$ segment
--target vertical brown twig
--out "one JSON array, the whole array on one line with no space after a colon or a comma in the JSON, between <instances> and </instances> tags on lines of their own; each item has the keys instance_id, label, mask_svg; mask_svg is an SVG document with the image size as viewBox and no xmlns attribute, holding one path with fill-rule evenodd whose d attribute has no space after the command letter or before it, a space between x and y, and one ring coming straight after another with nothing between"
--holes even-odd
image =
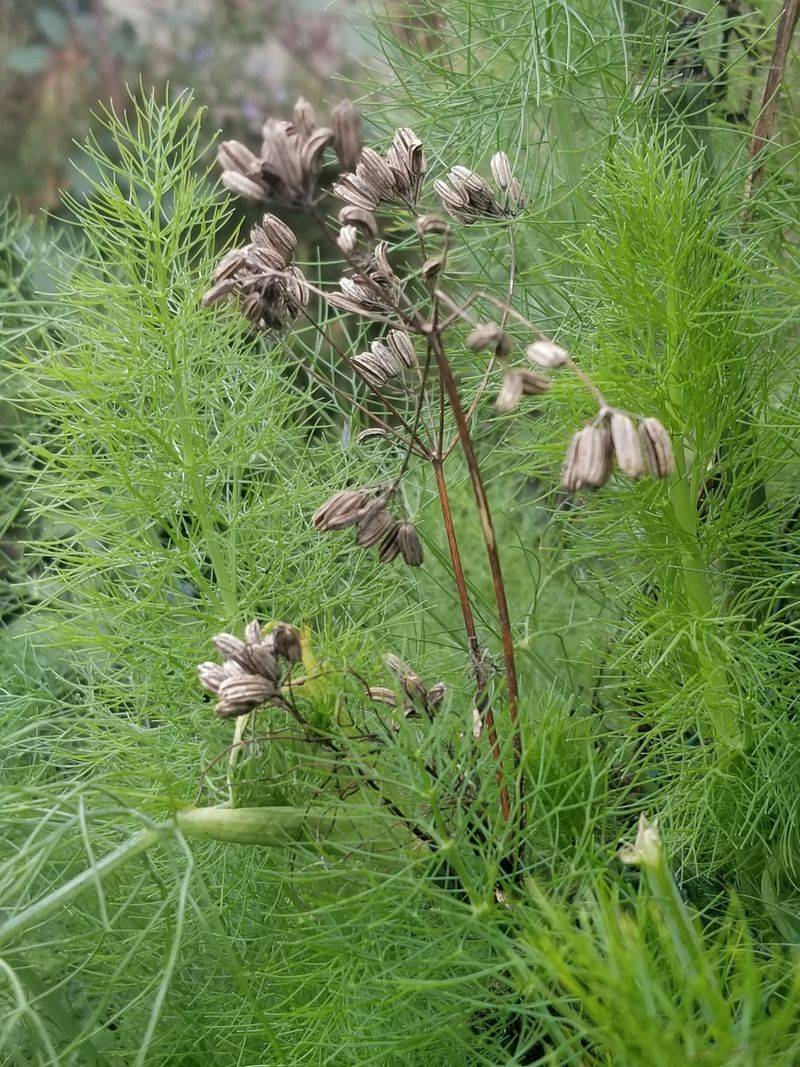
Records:
<instances>
[{"instance_id":1,"label":"vertical brown twig","mask_svg":"<svg viewBox=\"0 0 800 1067\"><path fill-rule=\"evenodd\" d=\"M518 707L518 688L514 648L507 598L493 521L469 427L451 367L444 350L439 332L435 331L430 334L430 342L436 357L442 384L451 406L472 485L488 559L495 596L501 639L508 695L509 713L513 730L514 768L519 771L522 752Z\"/></svg>"},{"instance_id":2,"label":"vertical brown twig","mask_svg":"<svg viewBox=\"0 0 800 1067\"><path fill-rule=\"evenodd\" d=\"M746 183L745 196L749 199L761 183L765 165L763 153L771 138L780 89L784 78L789 50L800 12L800 0L787 0L780 17L769 70L765 84L760 111L753 130L750 149L752 167Z\"/></svg>"},{"instance_id":3,"label":"vertical brown twig","mask_svg":"<svg viewBox=\"0 0 800 1067\"><path fill-rule=\"evenodd\" d=\"M500 802L503 815L507 821L510 816L510 800L502 766L502 758L493 711L487 699L485 678L480 647L459 549L456 538L451 508L441 459L435 457L433 464L441 508L461 611L468 639L469 653L477 688L477 704L485 722L492 753L496 766L496 777L500 792Z\"/></svg>"}]
</instances>

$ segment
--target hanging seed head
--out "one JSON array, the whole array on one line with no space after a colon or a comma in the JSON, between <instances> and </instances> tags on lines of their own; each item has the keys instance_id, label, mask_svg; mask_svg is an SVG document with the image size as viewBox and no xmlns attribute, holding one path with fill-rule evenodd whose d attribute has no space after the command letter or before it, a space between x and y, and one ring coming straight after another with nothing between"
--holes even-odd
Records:
<instances>
[{"instance_id":1,"label":"hanging seed head","mask_svg":"<svg viewBox=\"0 0 800 1067\"><path fill-rule=\"evenodd\" d=\"M537 341L526 346L525 353L528 358L539 366L548 369L554 369L563 366L570 358L568 350L550 341Z\"/></svg>"},{"instance_id":2,"label":"hanging seed head","mask_svg":"<svg viewBox=\"0 0 800 1067\"><path fill-rule=\"evenodd\" d=\"M399 524L398 533L398 545L404 561L409 566L416 567L421 565L424 561L424 553L421 540L415 528L410 522L406 521Z\"/></svg>"},{"instance_id":3,"label":"hanging seed head","mask_svg":"<svg viewBox=\"0 0 800 1067\"><path fill-rule=\"evenodd\" d=\"M467 337L467 347L473 351L481 351L488 348L492 348L497 356L505 359L511 351L511 337L496 323L486 323L475 326Z\"/></svg>"},{"instance_id":4,"label":"hanging seed head","mask_svg":"<svg viewBox=\"0 0 800 1067\"><path fill-rule=\"evenodd\" d=\"M374 190L377 202L392 200L397 192L394 173L387 162L376 152L371 147L364 147L358 164L355 171L356 176L366 185Z\"/></svg>"},{"instance_id":5,"label":"hanging seed head","mask_svg":"<svg viewBox=\"0 0 800 1067\"><path fill-rule=\"evenodd\" d=\"M256 201L269 200L269 186L257 178L251 178L236 171L231 170L223 172L222 177L223 186L229 191L245 199Z\"/></svg>"},{"instance_id":6,"label":"hanging seed head","mask_svg":"<svg viewBox=\"0 0 800 1067\"><path fill-rule=\"evenodd\" d=\"M658 419L651 417L643 420L640 425L639 432L642 448L647 466L651 474L656 477L665 478L672 474L675 468L674 456L670 438L665 428Z\"/></svg>"},{"instance_id":7,"label":"hanging seed head","mask_svg":"<svg viewBox=\"0 0 800 1067\"><path fill-rule=\"evenodd\" d=\"M611 474L613 455L609 429L589 425L574 434L569 446L562 474L562 488L568 492L574 492L581 489L596 488L606 483Z\"/></svg>"},{"instance_id":8,"label":"hanging seed head","mask_svg":"<svg viewBox=\"0 0 800 1067\"><path fill-rule=\"evenodd\" d=\"M388 436L388 432L380 427L370 427L359 432L356 438L356 443L361 444L370 441L385 440Z\"/></svg>"},{"instance_id":9,"label":"hanging seed head","mask_svg":"<svg viewBox=\"0 0 800 1067\"><path fill-rule=\"evenodd\" d=\"M462 166L454 166L448 173L445 179L435 181L434 187L447 213L458 222L469 225L483 218L502 218L505 214L488 184L476 173Z\"/></svg>"},{"instance_id":10,"label":"hanging seed head","mask_svg":"<svg viewBox=\"0 0 800 1067\"><path fill-rule=\"evenodd\" d=\"M423 278L428 279L437 277L441 271L444 263L444 258L441 254L427 259L423 264L421 271Z\"/></svg>"},{"instance_id":11,"label":"hanging seed head","mask_svg":"<svg viewBox=\"0 0 800 1067\"><path fill-rule=\"evenodd\" d=\"M400 554L399 533L400 525L396 523L391 526L381 542L379 546L378 553L379 563L386 564L392 562Z\"/></svg>"},{"instance_id":12,"label":"hanging seed head","mask_svg":"<svg viewBox=\"0 0 800 1067\"><path fill-rule=\"evenodd\" d=\"M634 479L638 479L642 477L645 471L645 462L641 442L633 420L623 412L615 410L610 414L610 429L614 453L618 466L625 474Z\"/></svg>"},{"instance_id":13,"label":"hanging seed head","mask_svg":"<svg viewBox=\"0 0 800 1067\"><path fill-rule=\"evenodd\" d=\"M507 413L513 411L518 405L522 397L528 395L543 395L550 387L550 381L543 376L523 368L511 368L504 374L502 386L495 403L496 410L501 413Z\"/></svg>"},{"instance_id":14,"label":"hanging seed head","mask_svg":"<svg viewBox=\"0 0 800 1067\"><path fill-rule=\"evenodd\" d=\"M359 547L370 548L378 544L396 526L396 520L386 507L385 497L380 497L366 505L361 511L356 521L357 534L356 542Z\"/></svg>"},{"instance_id":15,"label":"hanging seed head","mask_svg":"<svg viewBox=\"0 0 800 1067\"><path fill-rule=\"evenodd\" d=\"M392 690L386 687L374 686L376 687L369 687L367 691L370 698L374 701L385 705L392 708L397 707L398 702L396 693Z\"/></svg>"},{"instance_id":16,"label":"hanging seed head","mask_svg":"<svg viewBox=\"0 0 800 1067\"><path fill-rule=\"evenodd\" d=\"M380 242L376 247L370 262L363 272L355 272L352 277L343 276L339 281L340 291L326 294L326 299L334 307L369 318L373 317L384 318L394 314L393 308L400 296L400 280L389 263L386 252L387 248L386 242Z\"/></svg>"},{"instance_id":17,"label":"hanging seed head","mask_svg":"<svg viewBox=\"0 0 800 1067\"><path fill-rule=\"evenodd\" d=\"M362 489L344 489L332 495L314 514L312 518L312 526L319 531L331 531L340 530L355 524L363 508L370 498L371 494L369 490Z\"/></svg>"},{"instance_id":18,"label":"hanging seed head","mask_svg":"<svg viewBox=\"0 0 800 1067\"><path fill-rule=\"evenodd\" d=\"M345 99L334 108L331 114L331 121L333 132L333 147L344 171L354 171L358 163L361 151L361 114L349 99Z\"/></svg>"},{"instance_id":19,"label":"hanging seed head","mask_svg":"<svg viewBox=\"0 0 800 1067\"><path fill-rule=\"evenodd\" d=\"M280 701L280 689L281 673L279 656L290 662L295 662L290 633L296 633L295 628L280 623L272 633L265 635L256 619L245 628L245 640L240 639L229 633L218 634L212 639L215 646L223 657L223 663L203 662L198 667L198 676L202 686L220 699L214 709L217 716L225 718L245 714L264 703Z\"/></svg>"}]
</instances>

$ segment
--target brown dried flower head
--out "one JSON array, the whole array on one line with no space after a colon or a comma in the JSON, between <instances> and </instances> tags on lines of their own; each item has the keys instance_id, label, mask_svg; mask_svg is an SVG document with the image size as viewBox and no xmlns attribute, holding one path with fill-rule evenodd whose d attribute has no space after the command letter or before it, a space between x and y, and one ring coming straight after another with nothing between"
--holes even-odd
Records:
<instances>
[{"instance_id":1,"label":"brown dried flower head","mask_svg":"<svg viewBox=\"0 0 800 1067\"><path fill-rule=\"evenodd\" d=\"M469 225L481 219L504 218L506 213L497 201L493 192L485 180L474 172L463 166L454 166L448 173L445 179L440 179L434 182L434 187L447 213L457 222Z\"/></svg>"},{"instance_id":2,"label":"brown dried flower head","mask_svg":"<svg viewBox=\"0 0 800 1067\"><path fill-rule=\"evenodd\" d=\"M238 299L242 313L258 329L285 329L309 302L309 291L304 275L292 261L296 240L292 230L274 215L265 214L261 222L252 228L250 243L226 254L215 269L213 286L203 295L201 302L205 308L229 298Z\"/></svg>"},{"instance_id":3,"label":"brown dried flower head","mask_svg":"<svg viewBox=\"0 0 800 1067\"><path fill-rule=\"evenodd\" d=\"M246 714L263 703L282 703L281 692L282 661L289 663L298 662L302 657L299 631L287 624L279 623L270 633L264 634L259 623L255 619L246 627L244 641L229 633L220 633L211 640L223 659L221 664L208 661L200 664L197 669L200 682L205 689L219 698L214 710L217 716L227 718Z\"/></svg>"},{"instance_id":4,"label":"brown dried flower head","mask_svg":"<svg viewBox=\"0 0 800 1067\"><path fill-rule=\"evenodd\" d=\"M640 479L645 472L645 466L644 455L639 435L631 417L621 411L613 410L610 416L610 429L615 458L619 467L625 474L634 479Z\"/></svg>"}]
</instances>

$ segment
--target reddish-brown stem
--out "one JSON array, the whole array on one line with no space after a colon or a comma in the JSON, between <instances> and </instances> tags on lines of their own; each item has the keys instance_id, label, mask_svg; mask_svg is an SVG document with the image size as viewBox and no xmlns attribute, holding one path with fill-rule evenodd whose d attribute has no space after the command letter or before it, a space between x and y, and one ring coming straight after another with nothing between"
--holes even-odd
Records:
<instances>
[{"instance_id":1,"label":"reddish-brown stem","mask_svg":"<svg viewBox=\"0 0 800 1067\"><path fill-rule=\"evenodd\" d=\"M446 355L438 332L433 332L429 337L435 354L442 383L449 400L458 431L461 446L469 472L488 559L495 596L501 639L508 695L509 713L513 729L514 764L518 772L521 763L522 749L518 707L518 688L513 638L506 592L492 517L468 424L451 367Z\"/></svg>"},{"instance_id":2,"label":"reddish-brown stem","mask_svg":"<svg viewBox=\"0 0 800 1067\"><path fill-rule=\"evenodd\" d=\"M800 0L787 0L783 8L778 26L769 72L765 83L760 112L753 130L750 152L754 167L748 179L745 195L749 198L761 182L764 170L763 153L771 137L780 89L783 81L791 42L800 13Z\"/></svg>"},{"instance_id":3,"label":"reddish-brown stem","mask_svg":"<svg viewBox=\"0 0 800 1067\"><path fill-rule=\"evenodd\" d=\"M477 690L477 704L485 723L493 757L496 764L496 776L500 793L500 802L503 815L507 821L510 817L510 801L502 766L502 759L493 712L487 700L485 678L480 647L459 548L457 542L448 492L441 461L434 458L433 463L440 503L460 606L467 636L470 659L475 677Z\"/></svg>"}]
</instances>

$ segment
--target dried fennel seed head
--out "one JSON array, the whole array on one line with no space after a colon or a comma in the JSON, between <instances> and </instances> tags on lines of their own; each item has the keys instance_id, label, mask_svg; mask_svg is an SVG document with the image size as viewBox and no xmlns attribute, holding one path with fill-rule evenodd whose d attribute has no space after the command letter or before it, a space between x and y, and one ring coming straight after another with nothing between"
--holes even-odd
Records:
<instances>
[{"instance_id":1,"label":"dried fennel seed head","mask_svg":"<svg viewBox=\"0 0 800 1067\"><path fill-rule=\"evenodd\" d=\"M217 696L219 700L214 709L217 716L227 718L242 715L265 703L281 703L280 691L283 663L293 664L303 658L299 631L289 624L279 623L266 635L256 619L246 626L244 641L225 631L212 637L215 648L223 658L222 664L208 661L197 665L198 677L203 688Z\"/></svg>"}]
</instances>

